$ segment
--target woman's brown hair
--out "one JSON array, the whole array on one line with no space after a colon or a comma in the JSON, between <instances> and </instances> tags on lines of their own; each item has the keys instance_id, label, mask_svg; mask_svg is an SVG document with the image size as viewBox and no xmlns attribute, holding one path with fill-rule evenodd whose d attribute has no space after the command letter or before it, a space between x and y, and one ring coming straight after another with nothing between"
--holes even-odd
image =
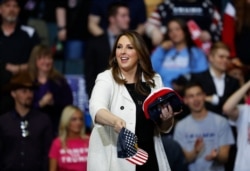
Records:
<instances>
[{"instance_id":1,"label":"woman's brown hair","mask_svg":"<svg viewBox=\"0 0 250 171\"><path fill-rule=\"evenodd\" d=\"M37 64L36 66L36 61L41 58L47 56L47 57L51 57L53 60L53 53L51 49L48 46L40 44L40 45L35 46L32 50L28 63L28 69L32 79L34 81L36 80L38 73ZM49 79L56 80L57 78L61 78L63 77L53 66L48 76Z\"/></svg>"},{"instance_id":2,"label":"woman's brown hair","mask_svg":"<svg viewBox=\"0 0 250 171\"><path fill-rule=\"evenodd\" d=\"M137 53L139 61L138 60L138 65L136 73L136 79L135 88L137 92L144 94L148 94L142 85L142 73L144 77L147 85L151 86L149 87L154 87L155 85L153 78L155 74L152 65L150 58L149 52L145 43L142 37L137 32L133 31L126 31L119 35L115 42L109 61L110 68L112 68L112 73L115 81L119 84L124 84L127 82L121 77L121 73L118 64L116 60L116 48L118 41L122 36L127 36Z\"/></svg>"}]
</instances>

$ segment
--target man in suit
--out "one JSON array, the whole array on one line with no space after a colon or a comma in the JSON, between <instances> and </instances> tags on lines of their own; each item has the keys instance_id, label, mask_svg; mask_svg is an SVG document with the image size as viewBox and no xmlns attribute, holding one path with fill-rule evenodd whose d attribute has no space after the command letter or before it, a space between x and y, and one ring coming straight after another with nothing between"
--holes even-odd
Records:
<instances>
[{"instance_id":1,"label":"man in suit","mask_svg":"<svg viewBox=\"0 0 250 171\"><path fill-rule=\"evenodd\" d=\"M90 39L87 45L85 63L85 70L86 88L88 96L90 96L97 75L101 72L105 70L108 66L109 55L111 54L111 51L116 40L116 36L120 34L123 31L129 29L129 24L130 20L129 13L129 9L127 5L121 2L115 2L110 5L108 9L108 15L109 25L105 33L100 36Z\"/></svg>"},{"instance_id":2,"label":"man in suit","mask_svg":"<svg viewBox=\"0 0 250 171\"><path fill-rule=\"evenodd\" d=\"M222 42L217 42L212 45L208 58L210 65L209 69L201 73L193 74L191 80L195 81L201 84L206 94L206 104L205 104L207 109L223 116L222 113L222 107L225 102L229 96L235 92L240 86L239 81L225 73L226 71L230 54L229 48ZM236 147L237 146L233 145L230 151L228 163L226 165L226 170L231 171L233 168L236 151ZM236 131L234 126L231 127L236 138Z\"/></svg>"},{"instance_id":3,"label":"man in suit","mask_svg":"<svg viewBox=\"0 0 250 171\"><path fill-rule=\"evenodd\" d=\"M226 73L230 53L228 48L225 44L221 42L216 42L218 43L214 43L208 56L208 58L210 65L209 69L203 72L195 74L193 74L191 79L194 81L199 82L203 87L205 91L206 95L206 107L210 110L217 113L222 114L222 106L228 97L239 88L239 82L235 79L227 74Z\"/></svg>"}]
</instances>

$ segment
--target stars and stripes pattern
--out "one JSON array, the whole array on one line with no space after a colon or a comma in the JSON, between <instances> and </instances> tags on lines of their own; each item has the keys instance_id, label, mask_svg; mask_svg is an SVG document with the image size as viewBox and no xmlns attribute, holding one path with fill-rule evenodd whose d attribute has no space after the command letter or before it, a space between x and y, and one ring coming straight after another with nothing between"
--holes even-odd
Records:
<instances>
[{"instance_id":1,"label":"stars and stripes pattern","mask_svg":"<svg viewBox=\"0 0 250 171\"><path fill-rule=\"evenodd\" d=\"M119 135L118 140L117 147L118 145L118 157L120 158L124 158L128 161L134 164L138 165L142 165L147 162L148 157L148 153L140 148L139 149L137 144L138 140L136 135L127 129L126 128L122 128Z\"/></svg>"},{"instance_id":2,"label":"stars and stripes pattern","mask_svg":"<svg viewBox=\"0 0 250 171\"><path fill-rule=\"evenodd\" d=\"M126 143L125 143L127 151L127 157L129 157L134 156L137 152L137 148L135 147L138 141L137 136L130 131L128 129L124 128L124 132L123 132L125 140Z\"/></svg>"},{"instance_id":3,"label":"stars and stripes pattern","mask_svg":"<svg viewBox=\"0 0 250 171\"><path fill-rule=\"evenodd\" d=\"M146 164L146 162L148 158L148 153L145 151L139 148L137 149L137 153L133 156L125 159L128 161L134 164L139 165L143 165L145 162Z\"/></svg>"},{"instance_id":4,"label":"stars and stripes pattern","mask_svg":"<svg viewBox=\"0 0 250 171\"><path fill-rule=\"evenodd\" d=\"M199 26L200 27L204 30L211 32L211 37L212 35L213 40L217 41L220 40L220 37L222 29L222 18L219 11L217 9L213 3L209 0L198 1L195 3L190 3L185 1L165 0L163 2L159 4L156 8L150 15L146 23L146 33L151 36L152 36L152 31L156 28L162 32L164 34L165 34L167 30L166 25L169 21L170 19L175 18L181 18L187 21L191 19L195 20ZM204 20L208 21L209 22L204 22Z\"/></svg>"}]
</instances>

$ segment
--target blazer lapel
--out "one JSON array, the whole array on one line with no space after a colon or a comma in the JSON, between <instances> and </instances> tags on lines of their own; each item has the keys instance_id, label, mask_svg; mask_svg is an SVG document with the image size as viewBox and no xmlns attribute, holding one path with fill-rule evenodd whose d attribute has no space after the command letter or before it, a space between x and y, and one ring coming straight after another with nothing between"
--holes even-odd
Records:
<instances>
[{"instance_id":1,"label":"blazer lapel","mask_svg":"<svg viewBox=\"0 0 250 171\"><path fill-rule=\"evenodd\" d=\"M122 85L120 86L121 90L121 95L125 98L131 101L133 101L133 100L127 89L125 85ZM142 76L142 82L145 82L145 79L143 73ZM121 77L124 77L122 74Z\"/></svg>"},{"instance_id":2,"label":"blazer lapel","mask_svg":"<svg viewBox=\"0 0 250 171\"><path fill-rule=\"evenodd\" d=\"M121 86L121 95L126 99L130 101L134 101L133 100L128 91L126 87L125 86Z\"/></svg>"},{"instance_id":3,"label":"blazer lapel","mask_svg":"<svg viewBox=\"0 0 250 171\"><path fill-rule=\"evenodd\" d=\"M230 86L231 88L230 83L230 79L226 74L225 79L225 88L223 94L224 96L226 92L230 92Z\"/></svg>"},{"instance_id":4,"label":"blazer lapel","mask_svg":"<svg viewBox=\"0 0 250 171\"><path fill-rule=\"evenodd\" d=\"M205 82L206 87L208 87L210 93L217 93L216 90L215 84L211 74L210 75L209 69L206 73L206 76L203 78L205 78L204 82Z\"/></svg>"}]
</instances>

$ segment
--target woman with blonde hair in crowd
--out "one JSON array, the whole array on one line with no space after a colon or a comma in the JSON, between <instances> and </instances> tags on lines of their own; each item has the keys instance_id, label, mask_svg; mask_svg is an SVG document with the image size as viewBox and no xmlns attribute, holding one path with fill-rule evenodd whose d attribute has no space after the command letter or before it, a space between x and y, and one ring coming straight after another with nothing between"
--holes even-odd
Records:
<instances>
[{"instance_id":1,"label":"woman with blonde hair in crowd","mask_svg":"<svg viewBox=\"0 0 250 171\"><path fill-rule=\"evenodd\" d=\"M56 70L53 65L54 60L53 58L53 54L51 50L48 46L42 45L38 45L33 48L28 64L29 72L33 81L39 85L37 89L34 92L34 107L49 115L50 119L51 118L55 133L57 132L59 119L60 119L60 115L64 107L68 105L73 103L73 98L71 89L63 75Z\"/></svg>"},{"instance_id":2,"label":"woman with blonde hair in crowd","mask_svg":"<svg viewBox=\"0 0 250 171\"><path fill-rule=\"evenodd\" d=\"M84 117L83 113L78 107L71 105L65 107L62 113L59 126L59 134L57 138L55 138L51 146L50 153L49 151L50 164L49 171L64 171L68 170L73 171L86 171L87 163L87 158L89 141L89 137L85 133L85 126L83 117Z\"/></svg>"}]
</instances>

